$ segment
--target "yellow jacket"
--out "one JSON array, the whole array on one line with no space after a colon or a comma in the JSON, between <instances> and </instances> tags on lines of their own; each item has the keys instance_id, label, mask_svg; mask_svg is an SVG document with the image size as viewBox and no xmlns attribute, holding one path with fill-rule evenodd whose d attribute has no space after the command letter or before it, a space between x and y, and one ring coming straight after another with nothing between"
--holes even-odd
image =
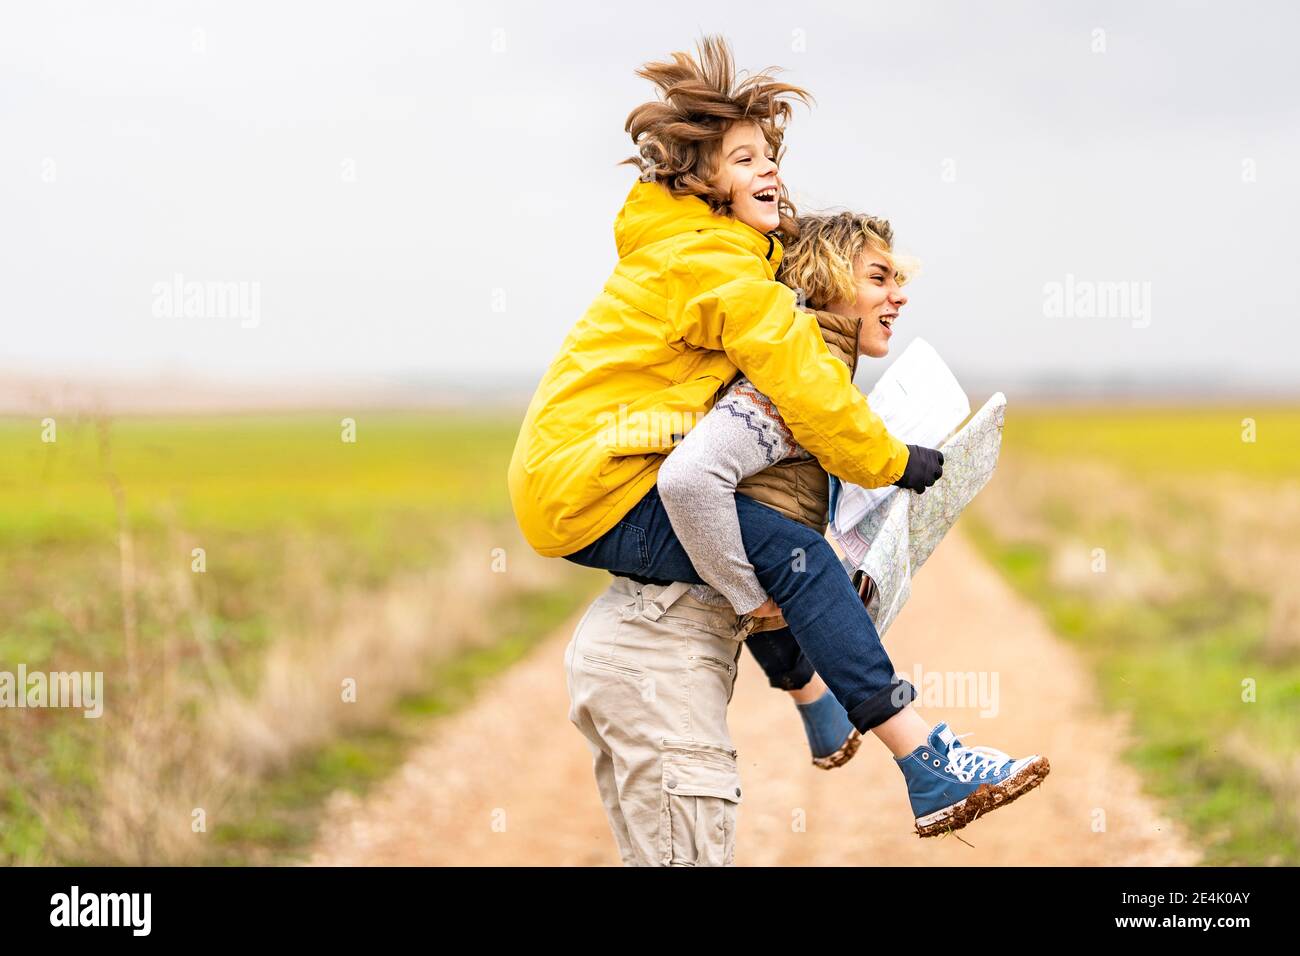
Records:
<instances>
[{"instance_id":1,"label":"yellow jacket","mask_svg":"<svg viewBox=\"0 0 1300 956\"><path fill-rule=\"evenodd\" d=\"M655 483L664 455L712 405L717 392L740 370L776 404L794 437L831 473L867 488L889 485L902 475L910 452L889 433L851 380L849 368L829 352L813 315L796 309L794 291L773 279L783 251L778 241L737 220L717 215L698 197L676 197L657 183L636 182L614 224L619 261L605 287L567 337L530 402L512 457L507 478L513 507L525 539L542 555L563 557L599 539L630 511Z\"/></svg>"}]
</instances>

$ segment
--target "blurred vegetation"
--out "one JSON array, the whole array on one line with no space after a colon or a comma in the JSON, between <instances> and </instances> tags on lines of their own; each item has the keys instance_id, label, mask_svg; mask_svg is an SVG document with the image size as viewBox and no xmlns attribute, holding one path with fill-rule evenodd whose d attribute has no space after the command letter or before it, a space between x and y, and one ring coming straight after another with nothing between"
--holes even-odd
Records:
<instances>
[{"instance_id":1,"label":"blurred vegetation","mask_svg":"<svg viewBox=\"0 0 1300 956\"><path fill-rule=\"evenodd\" d=\"M1130 476L1159 478L1180 473L1211 480L1215 477L1296 480L1300 448L1300 407L1293 405L1251 404L1234 407L1173 406L1169 407L1122 406L1034 407L1011 407L1004 438L1010 451L1032 452L1035 456L1059 459L1079 457L1098 460L1121 469ZM1251 422L1254 430L1254 441L1242 440Z\"/></svg>"},{"instance_id":2,"label":"blurred vegetation","mask_svg":"<svg viewBox=\"0 0 1300 956\"><path fill-rule=\"evenodd\" d=\"M1295 571L1300 551L1300 407L1185 409L1020 409L1009 409L1000 468L964 521L976 542L1017 588L1043 610L1053 628L1078 646L1094 669L1107 705L1131 714L1132 745L1125 754L1144 774L1148 787L1204 847L1206 864L1295 865L1300 862L1300 600ZM1253 419L1254 441L1244 425Z\"/></svg>"},{"instance_id":3,"label":"blurred vegetation","mask_svg":"<svg viewBox=\"0 0 1300 956\"><path fill-rule=\"evenodd\" d=\"M416 723L459 706L481 677L509 664L593 593L600 575L533 555L515 531L504 481L517 418L459 413L356 413L356 442L343 441L342 413L108 419L59 417L56 442L44 442L39 420L0 419L0 670L104 671L105 716L97 721L63 709L0 711L0 863L261 862L306 845L321 798L335 788L360 789L399 761ZM301 713L324 715L318 735L292 727L294 712L268 677L268 665L290 686L297 654L313 700ZM335 673L365 672L384 707L342 708ZM206 839L188 839L189 821L169 818L190 799L213 815ZM406 622L390 649L379 618L384 613ZM511 573L493 573L497 553L509 557ZM206 567L196 574L194 549L201 549Z\"/></svg>"}]
</instances>

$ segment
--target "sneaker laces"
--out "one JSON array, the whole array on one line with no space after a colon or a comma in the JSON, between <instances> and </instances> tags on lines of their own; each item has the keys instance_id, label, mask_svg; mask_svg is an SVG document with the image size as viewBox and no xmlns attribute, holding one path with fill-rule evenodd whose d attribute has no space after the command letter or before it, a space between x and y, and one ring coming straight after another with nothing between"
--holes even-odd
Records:
<instances>
[{"instance_id":1,"label":"sneaker laces","mask_svg":"<svg viewBox=\"0 0 1300 956\"><path fill-rule=\"evenodd\" d=\"M1013 760L1011 756L995 748L983 746L969 747L960 742L960 737L970 734L954 735L955 739L948 752L948 762L945 769L952 773L963 783L971 782L977 771L982 779L987 777L989 770L995 770Z\"/></svg>"}]
</instances>

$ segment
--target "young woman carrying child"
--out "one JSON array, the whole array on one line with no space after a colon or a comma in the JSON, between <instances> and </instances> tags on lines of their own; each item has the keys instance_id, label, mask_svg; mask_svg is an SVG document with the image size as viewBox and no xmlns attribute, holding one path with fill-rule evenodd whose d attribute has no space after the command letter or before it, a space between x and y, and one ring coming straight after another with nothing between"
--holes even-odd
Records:
<instances>
[{"instance_id":1,"label":"young woman carrying child","mask_svg":"<svg viewBox=\"0 0 1300 956\"><path fill-rule=\"evenodd\" d=\"M809 455L840 478L869 488L892 484L920 493L942 474L942 456L933 449L904 445L889 433L852 382L850 366L830 353L814 315L796 308L794 291L775 280L787 241L798 239L798 226L777 169L791 98L807 100L807 94L762 72L736 83L729 51L721 40L705 39L698 61L683 53L639 71L659 86L663 99L634 109L628 122L642 171L615 223L619 262L601 294L570 333L530 403L510 465L511 502L527 541L539 552L601 569L653 588L709 583L733 600L735 615L782 616L800 649L859 733L872 732L893 752L904 774L921 836L953 829L1037 784L1048 771L1045 758L1014 759L994 750L962 747L943 723L932 729L910 706L916 691L896 674L861 600L828 542L819 531L741 493L728 509L712 508L711 549L694 544L699 566L675 530L658 483L660 470L689 436L674 434L667 449L648 439L661 429L608 431L609 418L650 423L719 415L711 406L739 371L745 378L726 394L729 402L747 387L754 402L771 406L768 422L783 437L772 453ZM888 291L874 311L899 306L892 268L877 287ZM750 467L733 457L731 476ZM736 559L735 527L743 546L743 561ZM617 640L606 663L619 664ZM715 559L721 545L727 551L722 568Z\"/></svg>"}]
</instances>

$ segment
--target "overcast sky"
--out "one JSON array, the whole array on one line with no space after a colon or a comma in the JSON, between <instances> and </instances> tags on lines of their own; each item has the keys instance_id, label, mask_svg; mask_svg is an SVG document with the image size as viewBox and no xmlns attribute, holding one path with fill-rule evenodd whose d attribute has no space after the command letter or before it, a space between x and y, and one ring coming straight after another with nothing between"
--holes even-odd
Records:
<instances>
[{"instance_id":1,"label":"overcast sky","mask_svg":"<svg viewBox=\"0 0 1300 956\"><path fill-rule=\"evenodd\" d=\"M0 16L0 370L171 372L269 378L382 375L425 381L535 381L615 264L612 221L632 181L625 115L652 92L633 69L714 31L730 37L741 67L779 65L818 99L791 124L783 174L802 211L840 205L890 218L901 246L924 263L894 337L894 353L921 334L961 373L991 382L1047 375L1298 382L1300 224L1300 17L1289 3L877 3L433 4L366 1L353 3L8 4ZM180 283L238 283L245 300L193 315L169 294ZM1090 283L1133 283L1117 314L1083 315Z\"/></svg>"}]
</instances>

